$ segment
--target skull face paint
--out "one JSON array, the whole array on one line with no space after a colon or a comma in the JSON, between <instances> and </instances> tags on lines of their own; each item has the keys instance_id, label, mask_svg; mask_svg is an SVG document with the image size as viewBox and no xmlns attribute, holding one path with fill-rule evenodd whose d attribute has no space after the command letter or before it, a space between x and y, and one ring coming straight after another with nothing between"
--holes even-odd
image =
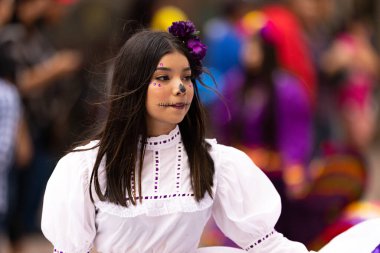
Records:
<instances>
[{"instance_id":1,"label":"skull face paint","mask_svg":"<svg viewBox=\"0 0 380 253\"><path fill-rule=\"evenodd\" d=\"M181 82L179 85L179 90L181 93L185 93L186 92L186 88Z\"/></svg>"}]
</instances>

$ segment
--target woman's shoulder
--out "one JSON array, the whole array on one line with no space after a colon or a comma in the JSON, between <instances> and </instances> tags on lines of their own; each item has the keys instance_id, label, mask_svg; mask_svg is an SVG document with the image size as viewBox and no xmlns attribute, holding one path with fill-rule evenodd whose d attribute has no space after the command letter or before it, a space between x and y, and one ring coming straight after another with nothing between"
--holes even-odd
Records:
<instances>
[{"instance_id":1,"label":"woman's shoulder","mask_svg":"<svg viewBox=\"0 0 380 253\"><path fill-rule=\"evenodd\" d=\"M60 160L64 160L81 159L85 159L97 154L98 148L98 143L100 143L96 140L92 140L85 143L83 143L76 145L68 152L65 155L64 154Z\"/></svg>"},{"instance_id":2,"label":"woman's shoulder","mask_svg":"<svg viewBox=\"0 0 380 253\"><path fill-rule=\"evenodd\" d=\"M76 145L73 149L73 152L70 153L77 152L84 152L84 154L87 154L98 150L99 142L99 140L90 140L90 141Z\"/></svg>"},{"instance_id":3,"label":"woman's shoulder","mask_svg":"<svg viewBox=\"0 0 380 253\"><path fill-rule=\"evenodd\" d=\"M68 167L74 169L85 169L90 167L92 168L97 156L98 150L98 141L90 141L90 142L76 146L73 150L62 156L60 160L58 162L57 167Z\"/></svg>"},{"instance_id":4,"label":"woman's shoulder","mask_svg":"<svg viewBox=\"0 0 380 253\"><path fill-rule=\"evenodd\" d=\"M248 158L246 154L240 150L234 147L218 143L216 139L206 139L206 142L211 145L210 153L214 160L214 162L220 162L224 163L229 161L232 162L239 162L239 160Z\"/></svg>"},{"instance_id":5,"label":"woman's shoulder","mask_svg":"<svg viewBox=\"0 0 380 253\"><path fill-rule=\"evenodd\" d=\"M56 184L60 185L64 183L64 182L69 183L80 182L79 184L83 185L87 187L89 185L89 181L96 158L98 148L97 147L97 142L92 141L85 145L78 146L70 152L61 157L56 165L54 170L49 180L49 184Z\"/></svg>"}]
</instances>

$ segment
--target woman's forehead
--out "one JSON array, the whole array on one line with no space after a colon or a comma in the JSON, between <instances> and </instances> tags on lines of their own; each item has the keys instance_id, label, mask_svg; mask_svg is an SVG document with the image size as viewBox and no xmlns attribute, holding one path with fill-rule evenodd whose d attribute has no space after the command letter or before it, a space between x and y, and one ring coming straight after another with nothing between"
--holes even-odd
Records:
<instances>
[{"instance_id":1,"label":"woman's forehead","mask_svg":"<svg viewBox=\"0 0 380 253\"><path fill-rule=\"evenodd\" d=\"M159 61L156 68L159 69L181 69L190 68L190 65L188 60L185 55L179 52L175 51L164 55Z\"/></svg>"}]
</instances>

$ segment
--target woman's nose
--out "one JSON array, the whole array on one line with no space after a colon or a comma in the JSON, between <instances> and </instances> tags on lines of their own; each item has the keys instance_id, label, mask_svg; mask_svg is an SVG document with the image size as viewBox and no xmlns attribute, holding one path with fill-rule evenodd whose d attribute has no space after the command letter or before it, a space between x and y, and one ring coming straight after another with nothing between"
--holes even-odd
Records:
<instances>
[{"instance_id":1,"label":"woman's nose","mask_svg":"<svg viewBox=\"0 0 380 253\"><path fill-rule=\"evenodd\" d=\"M180 82L175 88L175 94L177 95L186 94L186 87Z\"/></svg>"}]
</instances>

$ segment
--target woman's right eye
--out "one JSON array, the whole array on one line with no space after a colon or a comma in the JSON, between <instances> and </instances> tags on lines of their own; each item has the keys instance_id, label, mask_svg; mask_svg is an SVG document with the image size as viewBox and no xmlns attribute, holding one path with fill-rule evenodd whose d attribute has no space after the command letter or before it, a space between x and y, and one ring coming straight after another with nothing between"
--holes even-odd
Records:
<instances>
[{"instance_id":1,"label":"woman's right eye","mask_svg":"<svg viewBox=\"0 0 380 253\"><path fill-rule=\"evenodd\" d=\"M169 77L165 75L163 76L158 76L157 75L156 80L162 81L169 80Z\"/></svg>"}]
</instances>

